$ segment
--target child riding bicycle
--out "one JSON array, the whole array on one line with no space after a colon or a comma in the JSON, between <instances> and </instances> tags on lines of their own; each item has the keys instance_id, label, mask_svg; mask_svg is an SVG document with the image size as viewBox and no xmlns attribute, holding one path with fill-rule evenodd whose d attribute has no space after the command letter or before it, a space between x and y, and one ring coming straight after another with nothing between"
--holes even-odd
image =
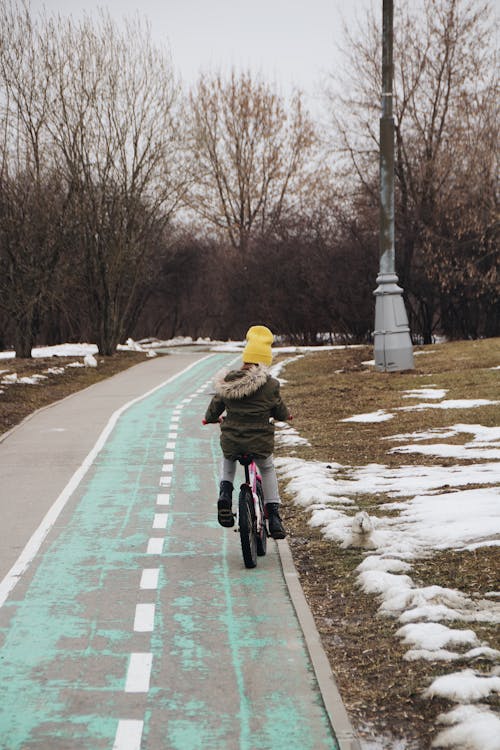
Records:
<instances>
[{"instance_id":1,"label":"child riding bicycle","mask_svg":"<svg viewBox=\"0 0 500 750\"><path fill-rule=\"evenodd\" d=\"M232 497L237 457L245 453L253 456L261 474L263 490L270 535L276 539L283 539L286 535L279 513L280 497L273 459L274 441L274 425L270 419L282 421L291 419L288 409L281 398L279 381L270 376L268 368L272 361L273 334L267 327L258 325L250 327L246 336L247 342L242 355L243 366L239 369L219 373L214 380L215 393L206 411L205 422L214 423L221 421L221 445L223 456L221 471L220 492L218 502L218 522L226 528L235 525L232 510ZM220 419L225 411L225 419Z\"/></svg>"}]
</instances>

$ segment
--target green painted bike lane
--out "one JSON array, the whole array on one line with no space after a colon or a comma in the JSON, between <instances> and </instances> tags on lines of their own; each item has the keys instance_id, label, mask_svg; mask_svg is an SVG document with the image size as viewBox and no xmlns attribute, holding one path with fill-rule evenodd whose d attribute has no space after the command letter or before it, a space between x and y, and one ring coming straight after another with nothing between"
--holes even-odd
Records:
<instances>
[{"instance_id":1,"label":"green painted bike lane","mask_svg":"<svg viewBox=\"0 0 500 750\"><path fill-rule=\"evenodd\" d=\"M250 572L243 567L237 534L219 527L214 514L219 456L217 428L200 425L209 397L209 384L215 372L232 360L228 355L216 355L203 360L127 410L120 417L111 434L50 533L32 565L0 611L0 749L5 750L99 750L103 747L118 750L266 750L337 748L283 577L275 544L270 539L268 555Z\"/></svg>"}]
</instances>

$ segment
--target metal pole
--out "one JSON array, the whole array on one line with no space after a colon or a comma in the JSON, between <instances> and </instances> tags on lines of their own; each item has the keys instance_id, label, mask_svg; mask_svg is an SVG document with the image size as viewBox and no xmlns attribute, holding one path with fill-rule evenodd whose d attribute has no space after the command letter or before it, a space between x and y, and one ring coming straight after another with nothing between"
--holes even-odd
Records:
<instances>
[{"instance_id":1,"label":"metal pole","mask_svg":"<svg viewBox=\"0 0 500 750\"><path fill-rule=\"evenodd\" d=\"M393 107L393 0L383 0L382 73L382 95L380 127L380 261L377 288L374 292L376 299L375 312L374 353L376 369L386 371L400 371L414 368L413 354L407 315L395 268L394 220L394 130Z\"/></svg>"}]
</instances>

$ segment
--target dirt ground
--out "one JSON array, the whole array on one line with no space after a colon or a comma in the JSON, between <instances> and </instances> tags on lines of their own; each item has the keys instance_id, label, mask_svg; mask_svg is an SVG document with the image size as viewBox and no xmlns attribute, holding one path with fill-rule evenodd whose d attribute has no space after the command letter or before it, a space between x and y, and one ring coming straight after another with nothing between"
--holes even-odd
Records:
<instances>
[{"instance_id":1,"label":"dirt ground","mask_svg":"<svg viewBox=\"0 0 500 750\"><path fill-rule=\"evenodd\" d=\"M452 465L457 461L428 455L387 453L392 444L385 439L390 435L466 423L491 426L500 424L498 405L467 409L398 412L391 422L338 423L348 416L407 405L402 399L402 390L431 387L447 389L446 399L475 398L498 400L500 393L498 365L500 361L500 339L486 341L463 342L416 348L415 371L404 373L378 373L366 363L373 356L371 347L352 348L309 355L289 364L284 371L283 395L294 416L294 426L312 447L298 447L293 451L298 457L355 466L377 463L393 466L406 465ZM378 614L378 598L364 594L356 585L355 569L364 558L361 549L345 549L321 536L321 531L308 525L308 513L284 493L283 517L289 533L289 541L305 595L312 611L346 708L362 739L384 738L388 748L398 741L398 747L408 750L428 750L437 731L436 716L452 707L449 702L422 698L422 691L437 676L451 671L449 663L403 660L405 649L395 634L401 623ZM419 584L452 587L476 597L498 587L498 547L460 553L447 551L413 563L411 577ZM357 507L374 515L387 513L382 506L391 498L382 495L353 496ZM476 634L493 648L500 648L499 628L489 623L473 623ZM453 662L453 670L465 668L471 664ZM288 456L291 451L284 446L278 454ZM464 627L464 623L451 623L449 627Z\"/></svg>"}]
</instances>

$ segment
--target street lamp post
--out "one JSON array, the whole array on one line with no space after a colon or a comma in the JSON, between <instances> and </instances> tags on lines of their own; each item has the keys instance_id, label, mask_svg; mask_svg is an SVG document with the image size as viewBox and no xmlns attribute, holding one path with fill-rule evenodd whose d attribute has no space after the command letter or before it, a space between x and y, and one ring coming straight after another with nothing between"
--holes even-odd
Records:
<instances>
[{"instance_id":1,"label":"street lamp post","mask_svg":"<svg viewBox=\"0 0 500 750\"><path fill-rule=\"evenodd\" d=\"M382 112L380 120L380 264L377 279L377 288L374 292L376 299L375 312L374 353L376 369L386 371L399 371L413 369L413 354L407 315L395 268L394 219L394 130L393 107L393 0L383 0L382 77Z\"/></svg>"}]
</instances>

